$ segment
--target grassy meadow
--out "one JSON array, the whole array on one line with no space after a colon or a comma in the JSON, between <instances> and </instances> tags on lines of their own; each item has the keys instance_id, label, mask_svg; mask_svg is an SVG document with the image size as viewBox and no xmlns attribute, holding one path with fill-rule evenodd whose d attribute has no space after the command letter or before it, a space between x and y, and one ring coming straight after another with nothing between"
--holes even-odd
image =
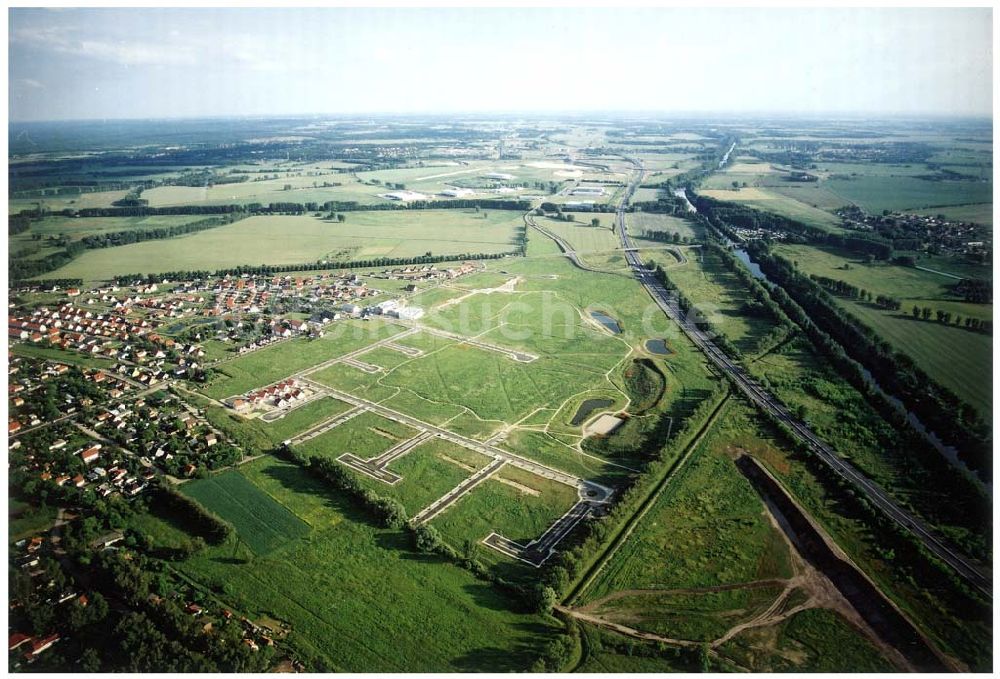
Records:
<instances>
[{"instance_id":1,"label":"grassy meadow","mask_svg":"<svg viewBox=\"0 0 1000 679\"><path fill-rule=\"evenodd\" d=\"M798 265L803 272L845 281L878 295L887 295L902 300L900 311L887 311L870 304L837 297L838 303L876 331L896 349L908 355L931 377L952 390L961 398L977 408L984 419L991 419L991 384L989 378L992 354L992 338L988 335L953 326L944 325L932 320L915 320L911 313L913 306L928 307L934 310L945 310L961 316L992 320L992 305L967 303L953 293L954 279L918 269L881 263L867 265L855 255L837 250L800 245L778 245L775 252Z\"/></svg>"},{"instance_id":2,"label":"grassy meadow","mask_svg":"<svg viewBox=\"0 0 1000 679\"><path fill-rule=\"evenodd\" d=\"M514 611L509 599L498 590L438 557L415 554L406 533L374 527L348 500L319 483L295 465L267 457L243 466L239 473L249 487L308 528L307 534L286 535L282 544L269 553L257 554L235 540L203 551L177 566L184 574L207 588L217 589L235 608L284 621L292 630L285 643L315 671L469 671L488 667L495 671L525 671L559 626L549 619Z\"/></svg>"},{"instance_id":3,"label":"grassy meadow","mask_svg":"<svg viewBox=\"0 0 1000 679\"><path fill-rule=\"evenodd\" d=\"M231 224L175 238L143 242L112 248L88 250L65 266L46 274L42 278L82 278L88 281L107 280L117 275L140 272L151 273L185 270L212 270L243 265L308 263L323 260L342 261L382 257L401 258L418 256L429 252L436 255L459 255L477 253L498 253L512 250L516 227L522 224L520 213L513 211L430 210L408 211L347 212L347 222L341 223L308 215L292 216L272 215L251 217Z\"/></svg>"}]
</instances>

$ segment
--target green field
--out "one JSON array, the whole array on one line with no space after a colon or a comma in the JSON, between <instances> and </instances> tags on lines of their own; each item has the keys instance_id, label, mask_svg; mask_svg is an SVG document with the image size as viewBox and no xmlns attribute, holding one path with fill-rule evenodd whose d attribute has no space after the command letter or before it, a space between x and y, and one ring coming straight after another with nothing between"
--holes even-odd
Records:
<instances>
[{"instance_id":1,"label":"green field","mask_svg":"<svg viewBox=\"0 0 1000 679\"><path fill-rule=\"evenodd\" d=\"M349 410L351 406L345 402L329 397L321 397L292 410L277 421L268 423L260 421L261 428L276 444L306 431L312 427L324 421Z\"/></svg>"},{"instance_id":2,"label":"green field","mask_svg":"<svg viewBox=\"0 0 1000 679\"><path fill-rule=\"evenodd\" d=\"M200 390L207 396L218 399L240 394L252 389L264 386L290 376L297 372L358 349L401 332L403 327L381 320L362 321L346 320L337 322L323 338L316 339L294 338L253 352L216 366L214 370L216 377Z\"/></svg>"},{"instance_id":3,"label":"green field","mask_svg":"<svg viewBox=\"0 0 1000 679\"><path fill-rule=\"evenodd\" d=\"M965 303L950 290L955 280L937 274L912 268L879 263L870 265L860 261L855 255L835 250L801 245L780 245L775 248L776 253L796 263L803 272L845 281L869 291L874 295L888 295L901 300L902 308L898 311L887 311L869 304L837 297L838 303L876 331L895 348L910 356L922 370L976 408L985 419L991 420L992 396L989 377L992 357L992 338L988 335L931 321L919 321L912 318L911 311L914 305L949 311L962 316L992 320L992 305ZM944 267L948 264L934 262L934 266Z\"/></svg>"},{"instance_id":4,"label":"green field","mask_svg":"<svg viewBox=\"0 0 1000 679\"><path fill-rule=\"evenodd\" d=\"M304 455L334 459L345 453L351 453L362 459L370 459L388 450L398 443L412 438L419 433L412 428L367 410L339 426L301 444L296 448Z\"/></svg>"},{"instance_id":5,"label":"green field","mask_svg":"<svg viewBox=\"0 0 1000 679\"><path fill-rule=\"evenodd\" d=\"M36 233L44 235L65 235L74 241L89 235L96 235L124 231L144 231L153 229L183 225L208 218L211 215L157 215L155 216L131 217L49 217L33 223L27 234Z\"/></svg>"},{"instance_id":6,"label":"green field","mask_svg":"<svg viewBox=\"0 0 1000 679\"><path fill-rule=\"evenodd\" d=\"M753 672L844 672L857 673L898 671L874 646L840 615L828 609L809 609L798 613L778 625L748 630L731 639L718 649L722 656Z\"/></svg>"},{"instance_id":7,"label":"green field","mask_svg":"<svg viewBox=\"0 0 1000 679\"><path fill-rule=\"evenodd\" d=\"M860 206L870 213L877 214L885 210L902 210L977 203L989 203L992 199L992 183L971 181L930 181L912 177L890 176L864 176L851 179L829 179L822 184L825 188Z\"/></svg>"},{"instance_id":8,"label":"green field","mask_svg":"<svg viewBox=\"0 0 1000 679\"><path fill-rule=\"evenodd\" d=\"M583 254L595 252L603 252L620 248L620 242L617 235L611 231L614 215L608 214L596 214L592 216L587 213L575 213L575 222L565 222L554 219L544 218L538 218L539 225L551 231L564 239L578 252ZM601 225L597 227L590 226L593 218L600 219ZM540 237L540 234L531 234L535 237Z\"/></svg>"},{"instance_id":9,"label":"green field","mask_svg":"<svg viewBox=\"0 0 1000 679\"><path fill-rule=\"evenodd\" d=\"M479 213L469 210L397 210L348 213L344 223L317 218L311 215L293 216L272 215L251 217L228 225L180 237L87 251L64 267L47 274L43 278L77 277L90 281L109 279L116 275L140 272L151 273L185 270L212 270L243 265L310 263L321 260L344 261L380 257L401 258L422 255L426 253L456 255L513 251L514 229L522 223L520 212L493 210Z\"/></svg>"},{"instance_id":10,"label":"green field","mask_svg":"<svg viewBox=\"0 0 1000 679\"><path fill-rule=\"evenodd\" d=\"M541 536L549 526L577 502L578 496L576 489L508 465L504 467L430 522L453 547L461 551L467 543L479 543L494 531L523 545ZM479 551L491 557L507 558L482 545Z\"/></svg>"},{"instance_id":11,"label":"green field","mask_svg":"<svg viewBox=\"0 0 1000 679\"><path fill-rule=\"evenodd\" d=\"M310 530L308 525L285 507L272 499L238 471L228 471L203 480L192 481L180 487L182 492L200 503L233 526L241 542L260 555L265 555L293 540L305 536Z\"/></svg>"},{"instance_id":12,"label":"green field","mask_svg":"<svg viewBox=\"0 0 1000 679\"><path fill-rule=\"evenodd\" d=\"M781 535L765 516L763 504L755 490L734 465L730 456L738 450L753 450L755 443L742 426L746 424L732 406L728 406L710 432L698 445L688 461L658 498L629 538L618 550L583 596L583 603L596 601L615 592L637 589L656 589L707 588L722 585L791 577L789 549Z\"/></svg>"},{"instance_id":13,"label":"green field","mask_svg":"<svg viewBox=\"0 0 1000 679\"><path fill-rule=\"evenodd\" d=\"M721 258L711 250L690 248L683 250L688 260L686 264L671 267L668 272L669 278L688 299L703 312L715 329L723 334L743 353L752 354L760 349L761 345L774 329L778 321L765 312L748 312L749 292L737 276L723 265ZM676 262L673 256L654 251L644 251L641 258L659 261L665 266Z\"/></svg>"},{"instance_id":14,"label":"green field","mask_svg":"<svg viewBox=\"0 0 1000 679\"><path fill-rule=\"evenodd\" d=\"M831 213L800 201L790 195L768 188L748 187L736 191L729 189L711 189L699 190L698 194L718 200L735 202L797 220L820 229L836 231L840 229L840 219Z\"/></svg>"},{"instance_id":15,"label":"green field","mask_svg":"<svg viewBox=\"0 0 1000 679\"><path fill-rule=\"evenodd\" d=\"M402 457L394 460L387 468L403 478L395 484L390 485L361 474L355 474L360 483L381 496L397 499L403 504L409 516L413 516L490 462L491 458L441 439L433 438L420 444Z\"/></svg>"},{"instance_id":16,"label":"green field","mask_svg":"<svg viewBox=\"0 0 1000 679\"><path fill-rule=\"evenodd\" d=\"M971 222L988 226L993 226L993 204L989 202L987 203L982 203L963 205L958 205L935 208L912 210L912 212L931 215L937 215L942 214L948 219Z\"/></svg>"},{"instance_id":17,"label":"green field","mask_svg":"<svg viewBox=\"0 0 1000 679\"><path fill-rule=\"evenodd\" d=\"M694 240L703 237L703 229L698 225L688 220L668 215L643 212L636 212L626 214L626 222L629 233L635 237L640 237L644 231L656 232L677 233L682 237L687 237Z\"/></svg>"},{"instance_id":18,"label":"green field","mask_svg":"<svg viewBox=\"0 0 1000 679\"><path fill-rule=\"evenodd\" d=\"M266 457L241 468L247 484L273 503L312 527L307 537L290 537L278 551L259 556L232 542L205 550L180 565L182 572L209 588L219 588L237 609L282 620L293 629L285 643L315 671L384 672L475 671L525 671L560 625L539 616L515 612L509 600L500 591L438 557L417 554L411 550L409 536L399 531L374 528L346 499L311 478L297 466Z\"/></svg>"}]
</instances>

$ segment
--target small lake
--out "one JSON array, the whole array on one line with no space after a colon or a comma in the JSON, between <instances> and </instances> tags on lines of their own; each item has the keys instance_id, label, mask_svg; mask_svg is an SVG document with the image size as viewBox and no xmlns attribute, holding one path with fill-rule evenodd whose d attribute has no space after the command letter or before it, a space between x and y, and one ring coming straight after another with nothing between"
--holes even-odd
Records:
<instances>
[{"instance_id":1,"label":"small lake","mask_svg":"<svg viewBox=\"0 0 1000 679\"><path fill-rule=\"evenodd\" d=\"M662 355L668 355L673 353L673 352L666 343L666 341L662 339L650 339L645 342L645 346L646 350L653 354Z\"/></svg>"},{"instance_id":2,"label":"small lake","mask_svg":"<svg viewBox=\"0 0 1000 679\"><path fill-rule=\"evenodd\" d=\"M615 334L621 334L621 327L617 321L604 313L597 311L591 311L590 316L602 324L602 325Z\"/></svg>"},{"instance_id":3,"label":"small lake","mask_svg":"<svg viewBox=\"0 0 1000 679\"><path fill-rule=\"evenodd\" d=\"M611 406L615 401L608 399L588 399L581 403L576 413L571 421L571 425L580 425L588 418L591 413L597 410Z\"/></svg>"},{"instance_id":4,"label":"small lake","mask_svg":"<svg viewBox=\"0 0 1000 679\"><path fill-rule=\"evenodd\" d=\"M753 262L745 249L734 248L733 251L737 258L743 262L754 277L767 283L771 283L770 282L757 263Z\"/></svg>"}]
</instances>

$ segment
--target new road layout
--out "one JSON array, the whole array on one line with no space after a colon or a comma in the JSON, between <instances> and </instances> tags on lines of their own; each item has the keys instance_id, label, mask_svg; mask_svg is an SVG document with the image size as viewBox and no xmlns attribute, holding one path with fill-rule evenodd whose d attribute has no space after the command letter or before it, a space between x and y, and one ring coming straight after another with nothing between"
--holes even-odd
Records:
<instances>
[{"instance_id":1,"label":"new road layout","mask_svg":"<svg viewBox=\"0 0 1000 679\"><path fill-rule=\"evenodd\" d=\"M492 458L491 462L416 514L411 521L418 525L429 522L507 464L572 487L577 490L579 499L566 513L552 524L543 535L524 546L493 533L482 542L488 546L537 567L541 566L555 551L557 544L581 521L588 517L611 497L613 490L603 485L568 474L486 443L473 440L367 400L300 377L314 389L352 405L352 409L286 442L288 446L307 440L342 424L362 411L369 411L417 429L420 433L372 459L363 460L349 453L339 456L338 461L362 473L391 485L400 481L401 477L387 468L390 463L409 452L425 441L435 436Z\"/></svg>"},{"instance_id":2,"label":"new road layout","mask_svg":"<svg viewBox=\"0 0 1000 679\"><path fill-rule=\"evenodd\" d=\"M878 507L895 522L916 536L929 551L953 568L958 574L987 597L992 598L992 577L981 571L979 567L936 534L923 522L902 508L881 488L848 462L839 457L832 449L805 425L790 414L779 401L752 379L744 370L717 347L709 336L695 325L678 306L676 297L670 294L656 278L654 274L643 266L625 228L625 216L629 201L641 181L644 172L640 163L633 159L629 159L636 168L635 177L630 183L617 210L618 231L627 260L636 276L655 302L682 330L703 353L757 406L767 411L790 428L794 435L839 475L860 489L871 503Z\"/></svg>"}]
</instances>

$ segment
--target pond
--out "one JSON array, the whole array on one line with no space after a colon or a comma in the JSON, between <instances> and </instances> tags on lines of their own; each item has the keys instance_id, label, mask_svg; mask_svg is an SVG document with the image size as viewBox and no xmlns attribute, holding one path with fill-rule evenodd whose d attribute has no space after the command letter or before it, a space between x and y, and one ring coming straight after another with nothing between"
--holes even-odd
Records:
<instances>
[{"instance_id":1,"label":"pond","mask_svg":"<svg viewBox=\"0 0 1000 679\"><path fill-rule=\"evenodd\" d=\"M662 355L668 355L673 353L664 339L650 339L645 342L645 349L653 354Z\"/></svg>"},{"instance_id":2,"label":"pond","mask_svg":"<svg viewBox=\"0 0 1000 679\"><path fill-rule=\"evenodd\" d=\"M588 418L591 413L597 410L611 406L615 402L610 399L588 399L581 403L576 413L571 421L571 425L580 425Z\"/></svg>"},{"instance_id":3,"label":"pond","mask_svg":"<svg viewBox=\"0 0 1000 679\"><path fill-rule=\"evenodd\" d=\"M754 277L767 283L770 283L766 276L762 271L760 267L757 263L753 262L746 250L736 248L733 252L747 267L748 269Z\"/></svg>"},{"instance_id":4,"label":"pond","mask_svg":"<svg viewBox=\"0 0 1000 679\"><path fill-rule=\"evenodd\" d=\"M617 321L602 312L596 311L591 311L590 316L602 324L602 325L615 334L621 334L621 328Z\"/></svg>"}]
</instances>

